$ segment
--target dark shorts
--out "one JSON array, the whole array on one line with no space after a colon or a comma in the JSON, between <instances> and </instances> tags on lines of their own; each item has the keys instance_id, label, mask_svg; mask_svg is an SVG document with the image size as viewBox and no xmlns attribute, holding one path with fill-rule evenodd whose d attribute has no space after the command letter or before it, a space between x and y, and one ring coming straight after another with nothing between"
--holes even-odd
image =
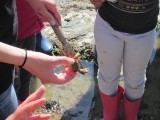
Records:
<instances>
[{"instance_id":1,"label":"dark shorts","mask_svg":"<svg viewBox=\"0 0 160 120\"><path fill-rule=\"evenodd\" d=\"M16 77L14 81L14 85L18 99L18 100L23 101L28 97L30 93L29 94L30 89L29 91L30 82L32 78L32 74L24 69L23 68L19 68L17 72L18 75ZM32 35L26 38L19 40L17 40L15 44L17 47L25 49L34 51L35 49L36 38L35 34L33 35Z\"/></svg>"},{"instance_id":2,"label":"dark shorts","mask_svg":"<svg viewBox=\"0 0 160 120\"><path fill-rule=\"evenodd\" d=\"M17 17L15 13L15 0L0 0L0 17L1 15L0 22L0 42L3 42L10 45L14 45L12 44L16 41L17 31ZM0 63L0 94L2 94L7 88L8 90L8 88L12 82L12 78L13 78L12 74L13 70L13 65L2 63Z\"/></svg>"}]
</instances>

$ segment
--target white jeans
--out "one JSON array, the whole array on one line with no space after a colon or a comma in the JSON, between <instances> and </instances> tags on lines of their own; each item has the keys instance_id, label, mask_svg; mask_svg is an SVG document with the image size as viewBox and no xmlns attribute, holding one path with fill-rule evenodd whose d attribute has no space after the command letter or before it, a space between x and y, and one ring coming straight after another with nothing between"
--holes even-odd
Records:
<instances>
[{"instance_id":1,"label":"white jeans","mask_svg":"<svg viewBox=\"0 0 160 120\"><path fill-rule=\"evenodd\" d=\"M104 93L110 96L117 94L118 80L119 80L121 68L121 67L123 63L123 69L124 81L125 93L128 98L132 100L135 100L143 96L145 84L145 72L154 44L154 42L156 38L156 33L155 29L145 33L141 34L133 34L115 31L112 27L97 14L94 27L94 31L98 60L99 70L97 78L98 78L99 89Z\"/></svg>"}]
</instances>

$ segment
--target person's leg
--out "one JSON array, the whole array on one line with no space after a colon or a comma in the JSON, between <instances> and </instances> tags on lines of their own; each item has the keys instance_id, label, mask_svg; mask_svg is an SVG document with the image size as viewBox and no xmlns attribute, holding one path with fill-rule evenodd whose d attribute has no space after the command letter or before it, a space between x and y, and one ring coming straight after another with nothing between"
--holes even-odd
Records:
<instances>
[{"instance_id":1,"label":"person's leg","mask_svg":"<svg viewBox=\"0 0 160 120\"><path fill-rule=\"evenodd\" d=\"M97 15L94 28L94 35L96 43L96 47L98 56L98 65L99 69L98 76L98 83L101 97L103 105L103 119L106 120L117 120L118 114L119 106L123 92L122 88L118 89L118 82L120 75L122 60L123 55L124 41L117 37L117 32L112 29L99 15Z\"/></svg>"},{"instance_id":2,"label":"person's leg","mask_svg":"<svg viewBox=\"0 0 160 120\"><path fill-rule=\"evenodd\" d=\"M18 105L16 94L14 88L12 84L11 84L9 88L3 93L0 95L0 120L4 120L11 114L15 111Z\"/></svg>"},{"instance_id":3,"label":"person's leg","mask_svg":"<svg viewBox=\"0 0 160 120\"><path fill-rule=\"evenodd\" d=\"M124 79L125 91L123 103L124 113L124 120L137 120L137 115L141 99L144 93L145 83L145 71L147 66L153 49L155 37L156 37L156 33L155 30L152 30L152 31L142 34L135 35L131 34L126 34L128 33L123 34L125 39L124 61Z\"/></svg>"},{"instance_id":4,"label":"person's leg","mask_svg":"<svg viewBox=\"0 0 160 120\"><path fill-rule=\"evenodd\" d=\"M28 97L30 93L29 94L30 82L32 78L32 74L24 69L22 68L20 68L20 72L19 79L20 84L19 84L20 86L18 91L16 90L17 91L17 95L19 102L20 103L21 103ZM16 45L21 48L24 48L25 49L34 51L35 49L35 43L36 39L35 34L22 40L19 40Z\"/></svg>"},{"instance_id":5,"label":"person's leg","mask_svg":"<svg viewBox=\"0 0 160 120\"><path fill-rule=\"evenodd\" d=\"M41 34L41 32L37 32L39 33L36 33L36 51L37 51L50 55L52 55L53 45L48 39Z\"/></svg>"},{"instance_id":6,"label":"person's leg","mask_svg":"<svg viewBox=\"0 0 160 120\"><path fill-rule=\"evenodd\" d=\"M22 68L17 67L19 66L15 66L19 69L18 73L19 77L15 79L15 83L14 87L15 85L16 92L18 99L18 105L19 105L25 101L26 99L30 94L30 83L32 78L32 74L24 69ZM35 46L36 38L35 34L32 35L24 39L20 40L19 39L16 43L17 47L19 47L25 49L34 51L35 50ZM32 116L32 112L30 115Z\"/></svg>"},{"instance_id":7,"label":"person's leg","mask_svg":"<svg viewBox=\"0 0 160 120\"><path fill-rule=\"evenodd\" d=\"M21 69L20 72L20 76L21 86L17 94L17 95L19 102L20 103L22 103L25 99L26 101L26 99L30 94L30 83L32 79L32 74L25 70L26 69Z\"/></svg>"}]
</instances>

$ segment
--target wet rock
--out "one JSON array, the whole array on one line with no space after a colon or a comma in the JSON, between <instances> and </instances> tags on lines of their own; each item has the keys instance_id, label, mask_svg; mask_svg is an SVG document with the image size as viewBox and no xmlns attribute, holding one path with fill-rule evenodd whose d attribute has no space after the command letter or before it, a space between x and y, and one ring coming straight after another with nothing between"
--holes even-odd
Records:
<instances>
[{"instance_id":1,"label":"wet rock","mask_svg":"<svg viewBox=\"0 0 160 120\"><path fill-rule=\"evenodd\" d=\"M157 37L156 50L156 54L154 59L152 63L148 65L146 72L146 76L147 80L146 82L145 91L140 108L138 116L138 120L160 120L160 94L159 96L160 90L160 44L159 46L160 40L160 34L158 31L157 33Z\"/></svg>"},{"instance_id":2,"label":"wet rock","mask_svg":"<svg viewBox=\"0 0 160 120\"><path fill-rule=\"evenodd\" d=\"M93 5L89 3L91 2L90 1L84 0L80 1L76 1L72 0L73 1L65 1L67 2L61 1L57 1L58 3L58 7L62 17L62 28L66 37L71 44L77 48L75 48L76 50L78 49L86 43L90 44L92 47L95 43L93 36L93 26L96 12ZM46 37L52 41L58 40L54 33L49 24L47 23L46 22L46 27L43 31L43 33Z\"/></svg>"},{"instance_id":3,"label":"wet rock","mask_svg":"<svg viewBox=\"0 0 160 120\"><path fill-rule=\"evenodd\" d=\"M63 112L63 107L60 105L61 104L56 101L51 100L47 100L45 104L40 107L40 108L36 110L35 114L39 113L43 113L47 114L54 113L62 114Z\"/></svg>"},{"instance_id":4,"label":"wet rock","mask_svg":"<svg viewBox=\"0 0 160 120\"><path fill-rule=\"evenodd\" d=\"M159 83L160 79L160 54L157 52L152 64L150 65L148 65L147 71L146 75L147 79L145 90L145 91L140 108L139 115L139 120L160 120L160 94L159 96L160 88L160 81Z\"/></svg>"},{"instance_id":5,"label":"wet rock","mask_svg":"<svg viewBox=\"0 0 160 120\"><path fill-rule=\"evenodd\" d=\"M61 120L73 120L74 119L83 113L83 111L80 111L73 113L74 112L70 113L72 112L64 113L64 116L62 116Z\"/></svg>"}]
</instances>

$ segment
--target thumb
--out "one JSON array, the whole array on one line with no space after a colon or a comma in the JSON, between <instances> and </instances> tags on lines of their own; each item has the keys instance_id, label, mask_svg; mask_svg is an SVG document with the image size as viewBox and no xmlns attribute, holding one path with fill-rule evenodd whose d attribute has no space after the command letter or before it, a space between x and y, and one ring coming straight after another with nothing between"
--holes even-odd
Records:
<instances>
[{"instance_id":1,"label":"thumb","mask_svg":"<svg viewBox=\"0 0 160 120\"><path fill-rule=\"evenodd\" d=\"M73 58L71 58L64 56L59 56L61 57L56 57L52 58L55 60L53 62L55 66L60 65L68 66L73 64L75 61Z\"/></svg>"},{"instance_id":2,"label":"thumb","mask_svg":"<svg viewBox=\"0 0 160 120\"><path fill-rule=\"evenodd\" d=\"M41 85L41 87L28 97L22 104L24 104L37 100L41 98L45 91L45 86L43 85Z\"/></svg>"},{"instance_id":3,"label":"thumb","mask_svg":"<svg viewBox=\"0 0 160 120\"><path fill-rule=\"evenodd\" d=\"M29 116L29 120L48 120L52 117L51 116L50 114L45 114L47 115L39 115Z\"/></svg>"},{"instance_id":4,"label":"thumb","mask_svg":"<svg viewBox=\"0 0 160 120\"><path fill-rule=\"evenodd\" d=\"M42 98L31 102L24 105L23 108L27 113L29 113L43 105L46 101L46 99L44 98Z\"/></svg>"}]
</instances>

